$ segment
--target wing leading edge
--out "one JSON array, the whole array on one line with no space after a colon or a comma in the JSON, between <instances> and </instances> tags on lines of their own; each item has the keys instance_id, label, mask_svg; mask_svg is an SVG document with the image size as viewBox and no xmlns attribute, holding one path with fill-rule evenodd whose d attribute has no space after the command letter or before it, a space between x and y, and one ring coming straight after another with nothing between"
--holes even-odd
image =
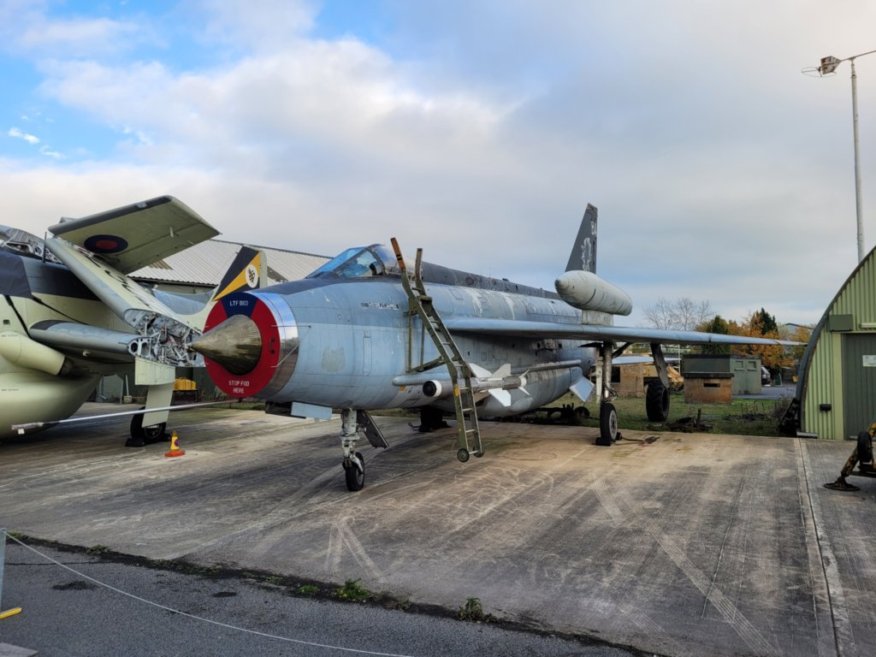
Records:
<instances>
[{"instance_id":1,"label":"wing leading edge","mask_svg":"<svg viewBox=\"0 0 876 657\"><path fill-rule=\"evenodd\" d=\"M447 318L444 323L451 332L473 333L498 336L542 338L569 338L599 341L652 343L690 345L719 344L751 344L793 346L800 343L791 341L690 331L669 330L634 327L619 327L607 325L568 324L520 320L510 320L479 318Z\"/></svg>"}]
</instances>

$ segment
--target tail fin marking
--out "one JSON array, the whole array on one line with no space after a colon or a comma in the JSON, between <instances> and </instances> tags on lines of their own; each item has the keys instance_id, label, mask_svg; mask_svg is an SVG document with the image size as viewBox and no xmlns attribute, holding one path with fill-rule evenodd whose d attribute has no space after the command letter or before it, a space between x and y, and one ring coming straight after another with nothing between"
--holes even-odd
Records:
<instances>
[{"instance_id":1,"label":"tail fin marking","mask_svg":"<svg viewBox=\"0 0 876 657\"><path fill-rule=\"evenodd\" d=\"M266 259L261 251L244 246L240 250L210 300L215 302L233 292L256 289L267 284L266 268Z\"/></svg>"},{"instance_id":2,"label":"tail fin marking","mask_svg":"<svg viewBox=\"0 0 876 657\"><path fill-rule=\"evenodd\" d=\"M597 208L588 203L573 247L565 271L582 270L595 273L596 269L597 241Z\"/></svg>"}]
</instances>

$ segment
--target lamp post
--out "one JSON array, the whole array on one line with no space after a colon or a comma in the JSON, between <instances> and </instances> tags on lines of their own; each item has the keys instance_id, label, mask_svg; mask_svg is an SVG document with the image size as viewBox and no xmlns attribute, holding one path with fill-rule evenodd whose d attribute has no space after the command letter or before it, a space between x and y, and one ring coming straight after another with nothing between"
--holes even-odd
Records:
<instances>
[{"instance_id":1,"label":"lamp post","mask_svg":"<svg viewBox=\"0 0 876 657\"><path fill-rule=\"evenodd\" d=\"M820 76L829 75L835 73L837 67L844 61L849 61L851 66L852 107L853 113L854 172L855 182L858 263L864 259L863 215L862 202L860 168L859 141L857 98L857 78L855 68L855 59L866 55L876 53L876 49L841 59L831 56L823 57L817 70Z\"/></svg>"}]
</instances>

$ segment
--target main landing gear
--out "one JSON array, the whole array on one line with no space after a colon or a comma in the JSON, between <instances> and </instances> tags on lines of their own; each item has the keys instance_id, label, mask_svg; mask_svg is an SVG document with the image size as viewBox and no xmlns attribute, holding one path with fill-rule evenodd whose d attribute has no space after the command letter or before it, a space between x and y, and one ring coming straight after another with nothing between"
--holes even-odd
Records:
<instances>
[{"instance_id":1,"label":"main landing gear","mask_svg":"<svg viewBox=\"0 0 876 657\"><path fill-rule=\"evenodd\" d=\"M616 410L612 401L617 395L611 387L612 359L622 353L630 345L626 344L615 350L612 342L598 344L599 354L599 362L596 373L596 391L599 402L600 434L596 441L597 446L610 446L621 437L618 427L618 419ZM668 368L659 343L651 343L651 349L657 376L649 382L646 394L646 410L649 421L664 422L668 418L670 405Z\"/></svg>"},{"instance_id":2,"label":"main landing gear","mask_svg":"<svg viewBox=\"0 0 876 657\"><path fill-rule=\"evenodd\" d=\"M166 427L166 421L156 425L144 427L142 423L144 415L142 412L132 416L130 427L130 438L126 441L125 445L129 447L142 447L146 445L162 441L167 438Z\"/></svg>"},{"instance_id":3,"label":"main landing gear","mask_svg":"<svg viewBox=\"0 0 876 657\"><path fill-rule=\"evenodd\" d=\"M617 395L610 385L612 369L612 357L621 354L627 345L615 351L613 343L607 342L599 345L599 361L596 372L596 392L599 403L600 434L596 441L597 446L611 446L618 438L618 422L616 409L611 402Z\"/></svg>"}]
</instances>

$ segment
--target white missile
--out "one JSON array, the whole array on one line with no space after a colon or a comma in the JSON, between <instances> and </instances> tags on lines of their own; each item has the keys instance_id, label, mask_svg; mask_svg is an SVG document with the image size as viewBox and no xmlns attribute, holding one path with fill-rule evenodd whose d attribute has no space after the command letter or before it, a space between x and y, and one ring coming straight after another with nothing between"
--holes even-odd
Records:
<instances>
[{"instance_id":1,"label":"white missile","mask_svg":"<svg viewBox=\"0 0 876 657\"><path fill-rule=\"evenodd\" d=\"M565 302L574 307L583 310L599 311L615 315L629 315L632 310L632 301L626 293L617 287L600 278L594 273L582 270L572 270L564 273L555 281L555 287L558 294Z\"/></svg>"}]
</instances>

